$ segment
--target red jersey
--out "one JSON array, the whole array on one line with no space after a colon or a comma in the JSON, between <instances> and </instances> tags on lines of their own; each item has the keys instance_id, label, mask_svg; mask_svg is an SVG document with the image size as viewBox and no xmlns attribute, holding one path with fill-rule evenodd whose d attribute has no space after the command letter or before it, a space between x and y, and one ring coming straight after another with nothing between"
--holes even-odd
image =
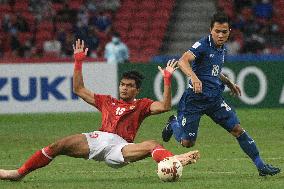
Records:
<instances>
[{"instance_id":1,"label":"red jersey","mask_svg":"<svg viewBox=\"0 0 284 189\"><path fill-rule=\"evenodd\" d=\"M122 100L118 100L114 98L109 95L102 95L94 94L95 102L95 106L98 110L102 112L102 127L98 130L106 132L114 133L120 136L129 142L133 142L137 132L142 122L146 117L150 115L151 111L150 110L150 106L153 102L153 100L145 98L141 99L136 99L132 102L126 102Z\"/></svg>"}]
</instances>

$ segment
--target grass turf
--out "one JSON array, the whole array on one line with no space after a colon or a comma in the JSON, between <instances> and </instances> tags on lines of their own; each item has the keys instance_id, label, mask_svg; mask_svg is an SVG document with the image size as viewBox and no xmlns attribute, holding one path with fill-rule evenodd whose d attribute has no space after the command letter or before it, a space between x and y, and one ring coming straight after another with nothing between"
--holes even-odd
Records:
<instances>
[{"instance_id":1,"label":"grass turf","mask_svg":"<svg viewBox=\"0 0 284 189\"><path fill-rule=\"evenodd\" d=\"M108 167L103 163L60 156L48 166L32 173L25 178L20 182L14 182L0 181L0 188L58 188L62 189L67 188L116 188L129 189L135 188L139 189L152 188L192 188L196 189L215 188L221 189L224 188L247 188L254 189L269 188L274 189L279 188L284 188L284 176L283 172L278 175L271 177L259 177L256 169L253 164L241 150L236 141L223 129L215 124L205 116L201 122L196 146L189 150L198 149L201 153L201 160L196 164L184 168L182 179L175 183L164 183L159 180L155 172L156 164L149 158L136 163L131 164L121 169L113 169ZM0 115L0 168L7 169L14 169L18 167L33 153L37 150L56 140L69 135L96 130L100 124L100 113L68 113L66 114L39 114L17 115ZM255 140L260 150L262 157L269 163L284 168L284 109L239 109L238 114L242 122L242 125ZM135 142L139 142L149 139L155 139L161 142L161 131L167 119L173 112L163 114L150 117L143 122ZM188 151L189 149L183 148L172 139L169 143L164 143L164 146L176 154Z\"/></svg>"}]
</instances>

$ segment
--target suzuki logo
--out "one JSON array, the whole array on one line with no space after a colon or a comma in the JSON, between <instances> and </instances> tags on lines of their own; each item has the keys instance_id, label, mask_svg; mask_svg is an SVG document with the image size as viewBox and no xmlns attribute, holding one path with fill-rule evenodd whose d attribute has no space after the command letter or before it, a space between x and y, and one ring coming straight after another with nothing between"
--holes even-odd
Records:
<instances>
[{"instance_id":1,"label":"suzuki logo","mask_svg":"<svg viewBox=\"0 0 284 189\"><path fill-rule=\"evenodd\" d=\"M66 91L60 91L59 86L65 82L69 82L70 87L70 91L69 92L70 96L69 97L74 100L76 100L79 98L72 91L73 87L72 76L71 78L63 77L58 77L51 79L47 77L39 77L41 78L32 77L28 78L28 82L21 82L21 79L17 77L7 78L1 78L0 76L0 101L9 101L11 97L12 98L18 101L30 101L34 100L39 95L41 100L49 100L51 96L58 100L67 100ZM23 92L22 90L23 88L27 89L27 92ZM4 89L9 89L10 91L5 90L6 94L3 93Z\"/></svg>"}]
</instances>

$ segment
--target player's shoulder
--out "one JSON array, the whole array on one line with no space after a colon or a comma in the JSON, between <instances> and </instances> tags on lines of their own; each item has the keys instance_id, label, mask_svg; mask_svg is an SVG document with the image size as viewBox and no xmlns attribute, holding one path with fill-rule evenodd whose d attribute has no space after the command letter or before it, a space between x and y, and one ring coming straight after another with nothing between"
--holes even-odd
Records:
<instances>
[{"instance_id":1,"label":"player's shoulder","mask_svg":"<svg viewBox=\"0 0 284 189\"><path fill-rule=\"evenodd\" d=\"M194 51L196 50L200 51L208 49L210 46L210 34L209 36L205 36L200 39L193 44L190 49L190 51Z\"/></svg>"},{"instance_id":2,"label":"player's shoulder","mask_svg":"<svg viewBox=\"0 0 284 189\"><path fill-rule=\"evenodd\" d=\"M195 41L195 45L194 43L193 46L196 45L198 45L202 47L206 47L210 46L210 43L212 39L210 39L210 34L209 36L205 36L201 38L196 42Z\"/></svg>"},{"instance_id":3,"label":"player's shoulder","mask_svg":"<svg viewBox=\"0 0 284 189\"><path fill-rule=\"evenodd\" d=\"M94 97L96 100L105 101L103 102L112 101L110 100L115 99L110 95L98 94L94 94Z\"/></svg>"},{"instance_id":4,"label":"player's shoulder","mask_svg":"<svg viewBox=\"0 0 284 189\"><path fill-rule=\"evenodd\" d=\"M112 48L114 46L113 43L109 42L108 42L105 47L106 48Z\"/></svg>"}]
</instances>

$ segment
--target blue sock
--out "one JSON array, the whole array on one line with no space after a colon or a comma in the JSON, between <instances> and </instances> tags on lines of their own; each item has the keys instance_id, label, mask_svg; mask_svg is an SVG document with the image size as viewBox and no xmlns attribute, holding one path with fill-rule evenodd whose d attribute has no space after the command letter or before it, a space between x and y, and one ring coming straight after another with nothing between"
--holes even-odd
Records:
<instances>
[{"instance_id":1,"label":"blue sock","mask_svg":"<svg viewBox=\"0 0 284 189\"><path fill-rule=\"evenodd\" d=\"M181 137L183 129L178 122L178 121L177 119L173 119L170 124L171 124L171 129L172 127L174 138L175 136L176 141L180 142L181 141Z\"/></svg>"},{"instance_id":2,"label":"blue sock","mask_svg":"<svg viewBox=\"0 0 284 189\"><path fill-rule=\"evenodd\" d=\"M258 169L261 169L264 165L264 163L262 159L260 158L258 149L253 139L245 132L244 133L240 135L237 139L239 143L239 144L242 149L252 160Z\"/></svg>"}]
</instances>

